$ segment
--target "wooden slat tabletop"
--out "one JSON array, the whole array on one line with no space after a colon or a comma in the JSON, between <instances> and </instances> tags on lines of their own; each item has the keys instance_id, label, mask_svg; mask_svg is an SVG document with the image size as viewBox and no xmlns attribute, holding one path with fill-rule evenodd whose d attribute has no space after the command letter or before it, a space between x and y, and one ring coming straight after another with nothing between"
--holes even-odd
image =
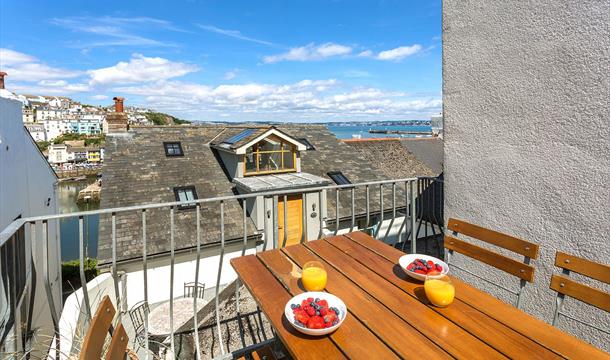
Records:
<instances>
[{"instance_id":1,"label":"wooden slat tabletop","mask_svg":"<svg viewBox=\"0 0 610 360\"><path fill-rule=\"evenodd\" d=\"M325 358L382 359L403 358L410 359L433 358L438 359L449 358L472 359L521 358L543 359L554 358L610 358L608 354L525 313L455 278L456 298L453 304L445 308L439 308L429 305L423 291L423 284L409 278L398 265L398 259L403 253L361 232L346 234L233 259L231 263L278 333L279 337L295 359ZM323 262L328 274L326 291L342 298L348 309L347 318L340 328L329 336L312 337L296 332L283 316L284 305L291 297L304 291L299 284L301 266L310 259Z\"/></svg>"}]
</instances>

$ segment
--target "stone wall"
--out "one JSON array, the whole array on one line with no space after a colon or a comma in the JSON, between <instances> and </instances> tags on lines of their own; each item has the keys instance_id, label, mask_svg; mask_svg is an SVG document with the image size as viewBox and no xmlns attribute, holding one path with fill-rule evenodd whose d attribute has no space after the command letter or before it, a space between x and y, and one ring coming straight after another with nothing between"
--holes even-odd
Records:
<instances>
[{"instance_id":1,"label":"stone wall","mask_svg":"<svg viewBox=\"0 0 610 360\"><path fill-rule=\"evenodd\" d=\"M443 2L443 98L445 130L445 214L517 236L541 244L540 258L533 263L536 268L535 284L526 289L524 310L547 322L551 322L556 294L549 289L550 275L560 272L554 265L555 251L562 251L607 264L610 260L610 95L609 90L610 14L608 1L573 1L541 0L536 2L488 0L450 1ZM608 351L610 346L607 336L562 317L559 327ZM568 299L566 311L584 320L608 328L610 316L598 309ZM463 263L469 269L516 289L517 281L474 262ZM515 299L502 290L461 275L469 281L508 302ZM595 285L608 291L608 286Z\"/></svg>"}]
</instances>

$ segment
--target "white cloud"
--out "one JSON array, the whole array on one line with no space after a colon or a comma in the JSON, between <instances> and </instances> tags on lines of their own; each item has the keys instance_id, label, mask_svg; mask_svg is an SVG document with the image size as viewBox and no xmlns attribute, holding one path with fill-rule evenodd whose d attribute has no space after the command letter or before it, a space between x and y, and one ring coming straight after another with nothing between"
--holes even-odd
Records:
<instances>
[{"instance_id":1,"label":"white cloud","mask_svg":"<svg viewBox=\"0 0 610 360\"><path fill-rule=\"evenodd\" d=\"M240 70L238 69L234 69L225 73L223 78L226 80L231 80L235 78Z\"/></svg>"},{"instance_id":2,"label":"white cloud","mask_svg":"<svg viewBox=\"0 0 610 360\"><path fill-rule=\"evenodd\" d=\"M422 50L422 46L418 44L415 44L410 46L403 46L399 47L389 50L382 51L378 54L376 58L380 60L394 61L401 60L409 56L416 54Z\"/></svg>"},{"instance_id":3,"label":"white cloud","mask_svg":"<svg viewBox=\"0 0 610 360\"><path fill-rule=\"evenodd\" d=\"M83 74L82 72L52 67L42 62L38 59L30 55L4 48L0 48L0 69L8 74L9 81L28 81L35 82L43 80L67 78L72 78Z\"/></svg>"},{"instance_id":4,"label":"white cloud","mask_svg":"<svg viewBox=\"0 0 610 360\"><path fill-rule=\"evenodd\" d=\"M186 74L198 71L199 67L195 65L181 62L174 62L164 58L158 57L147 57L140 54L133 54L129 62L120 62L115 65L110 67L86 71L91 78L90 83L94 85L122 84L144 82L163 80L182 76Z\"/></svg>"},{"instance_id":5,"label":"white cloud","mask_svg":"<svg viewBox=\"0 0 610 360\"><path fill-rule=\"evenodd\" d=\"M369 57L373 56L373 52L370 50L366 50L361 52L357 55L360 57Z\"/></svg>"},{"instance_id":6,"label":"white cloud","mask_svg":"<svg viewBox=\"0 0 610 360\"><path fill-rule=\"evenodd\" d=\"M93 95L89 97L92 100L99 100L97 101L105 100L109 98L109 96L100 94L96 95Z\"/></svg>"},{"instance_id":7,"label":"white cloud","mask_svg":"<svg viewBox=\"0 0 610 360\"><path fill-rule=\"evenodd\" d=\"M405 119L426 118L440 110L441 103L440 96L414 97L406 93L385 91L377 88L350 87L334 79L320 80L311 80L307 79L291 84L268 84L258 83L236 84L224 84L213 86L177 81L160 81L143 85L113 88L113 92L141 98L141 105L193 119L210 120L232 114L236 121L253 120L269 120L302 121L312 117L319 121L348 118L357 119Z\"/></svg>"},{"instance_id":8,"label":"white cloud","mask_svg":"<svg viewBox=\"0 0 610 360\"><path fill-rule=\"evenodd\" d=\"M320 44L322 45L309 44L305 46L292 48L287 52L280 54L269 56L263 58L264 63L274 63L282 61L309 61L326 59L332 57L343 56L351 54L352 48L348 46L328 42L330 43Z\"/></svg>"},{"instance_id":9,"label":"white cloud","mask_svg":"<svg viewBox=\"0 0 610 360\"><path fill-rule=\"evenodd\" d=\"M188 32L173 25L170 21L146 17L123 17L101 16L83 16L77 17L54 18L50 20L51 24L59 26L75 32L92 35L92 38L85 41L81 40L69 43L72 47L88 49L96 47L113 46L128 46L149 47L154 46L159 47L176 46L175 44L158 40L137 34L143 32L161 31Z\"/></svg>"},{"instance_id":10,"label":"white cloud","mask_svg":"<svg viewBox=\"0 0 610 360\"><path fill-rule=\"evenodd\" d=\"M204 30L215 33L230 37L237 39L251 42L266 45L275 45L271 42L254 38L243 35L240 31L236 30L231 30L223 29L210 25L194 24L198 27Z\"/></svg>"}]
</instances>

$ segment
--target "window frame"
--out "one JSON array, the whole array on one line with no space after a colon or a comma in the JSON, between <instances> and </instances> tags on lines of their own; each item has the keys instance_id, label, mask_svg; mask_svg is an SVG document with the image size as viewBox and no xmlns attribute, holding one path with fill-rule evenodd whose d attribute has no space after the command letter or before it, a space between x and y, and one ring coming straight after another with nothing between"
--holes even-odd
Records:
<instances>
[{"instance_id":1,"label":"window frame","mask_svg":"<svg viewBox=\"0 0 610 360\"><path fill-rule=\"evenodd\" d=\"M165 152L166 157L182 157L184 156L184 152L182 146L181 147L181 142L177 141L172 141L168 142L163 142L163 144ZM168 145L176 145L177 143L178 147L178 148L180 152L179 154L170 154L168 150Z\"/></svg>"},{"instance_id":2,"label":"window frame","mask_svg":"<svg viewBox=\"0 0 610 360\"><path fill-rule=\"evenodd\" d=\"M189 186L184 186L174 187L173 189L176 201L181 201L179 196L179 192L182 191L190 190L191 191L194 198L194 200L198 200L198 196L194 185L187 185ZM196 204L187 204L183 205L179 205L176 207L180 210L183 210L192 209L196 208Z\"/></svg>"},{"instance_id":3,"label":"window frame","mask_svg":"<svg viewBox=\"0 0 610 360\"><path fill-rule=\"evenodd\" d=\"M326 174L332 179L335 184L340 185L347 185L352 184L351 180L348 179L346 175L341 172L343 171L331 171ZM341 178L345 179L346 183L339 183L337 180L337 178Z\"/></svg>"},{"instance_id":4,"label":"window frame","mask_svg":"<svg viewBox=\"0 0 610 360\"><path fill-rule=\"evenodd\" d=\"M269 174L295 172L297 171L297 147L293 144L282 139L280 139L280 150L259 150L259 143L261 142L252 145L253 151L251 152L246 151L242 158L243 164L243 177ZM280 169L276 170L260 170L260 158L261 154L280 154L281 162ZM292 168L284 168L284 153L292 153ZM248 170L247 165L247 158L249 155L253 155L256 166L256 171ZM289 145L287 150L284 145Z\"/></svg>"}]
</instances>

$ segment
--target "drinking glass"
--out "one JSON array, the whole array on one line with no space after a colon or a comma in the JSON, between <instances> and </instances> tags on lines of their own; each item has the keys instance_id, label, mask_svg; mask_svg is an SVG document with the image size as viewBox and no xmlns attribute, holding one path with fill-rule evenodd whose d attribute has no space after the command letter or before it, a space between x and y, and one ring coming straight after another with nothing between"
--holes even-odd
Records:
<instances>
[{"instance_id":1,"label":"drinking glass","mask_svg":"<svg viewBox=\"0 0 610 360\"><path fill-rule=\"evenodd\" d=\"M424 284L424 288L426 296L431 303L435 306L440 307L445 307L449 305L453 302L455 295L455 289L449 277L445 275L438 276L437 274L433 276L426 276Z\"/></svg>"},{"instance_id":2,"label":"drinking glass","mask_svg":"<svg viewBox=\"0 0 610 360\"><path fill-rule=\"evenodd\" d=\"M322 291L326 287L327 279L327 275L326 271L321 263L317 261L309 261L304 265L302 269L301 280L304 286L307 291Z\"/></svg>"}]
</instances>

